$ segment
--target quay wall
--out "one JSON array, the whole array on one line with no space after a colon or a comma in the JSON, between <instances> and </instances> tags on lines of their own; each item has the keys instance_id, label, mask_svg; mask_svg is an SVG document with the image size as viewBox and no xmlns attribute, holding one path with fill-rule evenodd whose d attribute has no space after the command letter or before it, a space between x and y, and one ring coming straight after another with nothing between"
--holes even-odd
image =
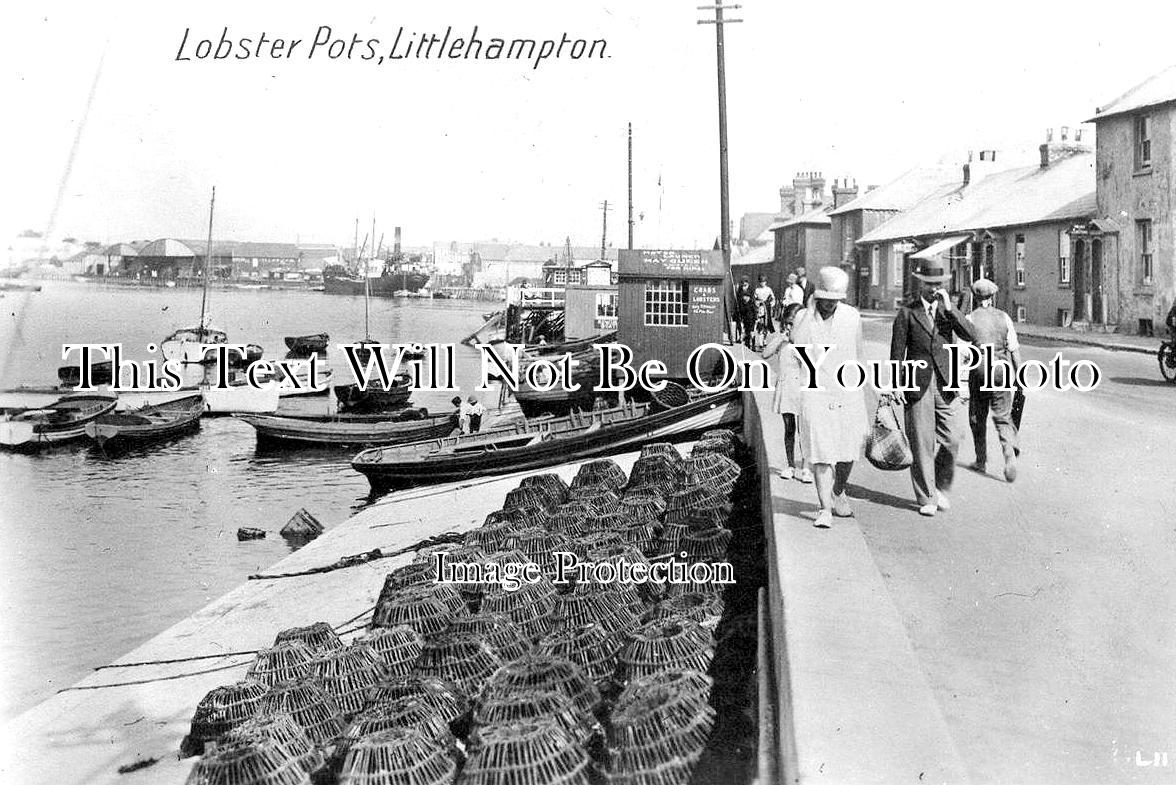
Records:
<instances>
[{"instance_id":1,"label":"quay wall","mask_svg":"<svg viewBox=\"0 0 1176 785\"><path fill-rule=\"evenodd\" d=\"M758 783L964 783L969 778L915 655L898 612L889 595L856 521L838 518L831 530L812 527L817 510L815 487L780 478L778 473L786 464L783 419L772 408L772 392L744 393L744 439L754 453L760 475L762 512L767 540L769 653L772 673L760 675L770 697L770 720L777 733L771 756L762 756Z\"/></svg>"}]
</instances>

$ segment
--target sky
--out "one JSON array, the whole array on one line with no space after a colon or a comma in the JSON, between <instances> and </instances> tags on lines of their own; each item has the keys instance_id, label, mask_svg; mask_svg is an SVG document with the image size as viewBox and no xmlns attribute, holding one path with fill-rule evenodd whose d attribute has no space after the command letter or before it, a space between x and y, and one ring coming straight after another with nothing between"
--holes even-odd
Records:
<instances>
[{"instance_id":1,"label":"sky","mask_svg":"<svg viewBox=\"0 0 1176 785\"><path fill-rule=\"evenodd\" d=\"M382 233L399 224L409 246L451 239L600 244L602 202L609 200L608 243L626 244L626 123L634 127L634 193L637 247L710 247L719 231L718 144L714 26L698 25L700 0L554 3L520 0L483 1L426 3L99 3L5 4L0 20L7 34L1 50L0 238L28 229L101 242L205 235L210 188L217 186L216 238L350 244L356 218ZM1170 42L1176 4L1121 2L1111 12L1092 14L1080 3L983 2L785 3L778 0L742 0L726 33L731 215L778 210L778 190L802 170L878 185L919 164L962 161L970 149L999 149L1011 156L1034 150L1050 127L1078 124L1121 93L1176 61ZM605 39L607 58L532 62L456 60L363 61L304 56L323 24L338 38L379 38L382 53L398 33L479 29L479 37ZM304 39L294 58L177 62L182 37L218 40L227 25L230 37Z\"/></svg>"}]
</instances>

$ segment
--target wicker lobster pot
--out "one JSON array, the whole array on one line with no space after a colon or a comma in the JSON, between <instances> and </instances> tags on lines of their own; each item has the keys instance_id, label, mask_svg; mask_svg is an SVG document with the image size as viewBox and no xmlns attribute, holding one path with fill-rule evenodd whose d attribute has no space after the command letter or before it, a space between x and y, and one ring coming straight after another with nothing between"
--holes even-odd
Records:
<instances>
[{"instance_id":1,"label":"wicker lobster pot","mask_svg":"<svg viewBox=\"0 0 1176 785\"><path fill-rule=\"evenodd\" d=\"M589 785L589 757L580 745L553 720L525 721L509 725L494 725L481 728L472 738L472 752L458 781L459 785Z\"/></svg>"},{"instance_id":2,"label":"wicker lobster pot","mask_svg":"<svg viewBox=\"0 0 1176 785\"><path fill-rule=\"evenodd\" d=\"M423 638L414 630L404 624L392 627L379 627L372 629L354 641L352 645L369 647L380 659L384 667L385 678L395 678L409 675L413 664L419 657L423 647Z\"/></svg>"},{"instance_id":3,"label":"wicker lobster pot","mask_svg":"<svg viewBox=\"0 0 1176 785\"><path fill-rule=\"evenodd\" d=\"M454 682L460 689L471 694L479 690L486 679L503 663L496 653L481 636L473 633L447 632L427 639L420 657L414 665L412 673L419 677L436 677Z\"/></svg>"},{"instance_id":4,"label":"wicker lobster pot","mask_svg":"<svg viewBox=\"0 0 1176 785\"><path fill-rule=\"evenodd\" d=\"M679 546L686 554L686 560L692 562L717 561L725 558L732 538L732 533L729 529L718 527L703 529L692 529L688 527L681 540Z\"/></svg>"},{"instance_id":5,"label":"wicker lobster pot","mask_svg":"<svg viewBox=\"0 0 1176 785\"><path fill-rule=\"evenodd\" d=\"M449 723L440 711L410 695L369 707L356 715L337 740L336 762L340 761L352 745L365 736L392 728L416 728L426 738L440 745L447 751L456 752L456 740L452 734Z\"/></svg>"},{"instance_id":6,"label":"wicker lobster pot","mask_svg":"<svg viewBox=\"0 0 1176 785\"><path fill-rule=\"evenodd\" d=\"M288 715L304 730L311 741L317 745L328 743L336 737L345 725L345 719L334 697L313 678L299 682L287 682L274 687L261 699L259 713L283 713Z\"/></svg>"},{"instance_id":7,"label":"wicker lobster pot","mask_svg":"<svg viewBox=\"0 0 1176 785\"><path fill-rule=\"evenodd\" d=\"M578 501L584 503L595 516L614 510L617 506L621 497L620 489L607 484L585 484L572 489L569 494L570 501Z\"/></svg>"},{"instance_id":8,"label":"wicker lobster pot","mask_svg":"<svg viewBox=\"0 0 1176 785\"><path fill-rule=\"evenodd\" d=\"M647 612L643 618L645 622L661 619L688 619L697 623L703 628L713 633L721 619L725 605L719 597L709 593L685 592L663 600Z\"/></svg>"},{"instance_id":9,"label":"wicker lobster pot","mask_svg":"<svg viewBox=\"0 0 1176 785\"><path fill-rule=\"evenodd\" d=\"M480 548L463 543L443 543L423 548L415 553L413 560L413 564L425 563L431 566L435 565L437 554L444 553L447 561L478 561L485 557L484 551ZM433 578L437 577L434 570L431 574Z\"/></svg>"},{"instance_id":10,"label":"wicker lobster pot","mask_svg":"<svg viewBox=\"0 0 1176 785\"><path fill-rule=\"evenodd\" d=\"M530 641L536 640L548 631L550 614L554 607L556 591L549 581L538 583L524 583L516 591L508 591L500 585L489 587L483 597L480 609L481 613L504 614L514 623L523 637Z\"/></svg>"},{"instance_id":11,"label":"wicker lobster pot","mask_svg":"<svg viewBox=\"0 0 1176 785\"><path fill-rule=\"evenodd\" d=\"M538 485L520 486L507 493L502 509L507 512L511 512L536 507L551 509L555 504L553 497L548 492Z\"/></svg>"},{"instance_id":12,"label":"wicker lobster pot","mask_svg":"<svg viewBox=\"0 0 1176 785\"><path fill-rule=\"evenodd\" d=\"M491 553L504 549L511 535L521 527L518 523L505 521L491 524L485 524L481 527L472 530L464 536L463 543L470 547L475 547L486 553Z\"/></svg>"},{"instance_id":13,"label":"wicker lobster pot","mask_svg":"<svg viewBox=\"0 0 1176 785\"><path fill-rule=\"evenodd\" d=\"M182 752L186 755L197 754L203 751L205 743L218 740L226 733L252 717L257 711L266 692L266 686L257 681L247 679L240 682L215 688L207 693L198 703L191 720L190 731L182 745Z\"/></svg>"},{"instance_id":14,"label":"wicker lobster pot","mask_svg":"<svg viewBox=\"0 0 1176 785\"><path fill-rule=\"evenodd\" d=\"M579 710L591 713L601 698L594 684L584 671L568 659L544 654L532 653L504 665L493 674L483 688L479 697L480 701L509 696L516 692L529 689L558 690L570 699Z\"/></svg>"},{"instance_id":15,"label":"wicker lobster pot","mask_svg":"<svg viewBox=\"0 0 1176 785\"><path fill-rule=\"evenodd\" d=\"M421 677L413 674L407 677L383 680L370 690L367 697L367 707L374 707L391 703L402 698L410 698L415 702L429 707L450 723L454 722L470 712L470 702L467 694L451 681L434 677Z\"/></svg>"},{"instance_id":16,"label":"wicker lobster pot","mask_svg":"<svg viewBox=\"0 0 1176 785\"><path fill-rule=\"evenodd\" d=\"M615 670L617 654L623 641L596 622L576 626L569 626L553 631L540 640L535 650L539 655L566 659L578 666L600 689L608 682Z\"/></svg>"},{"instance_id":17,"label":"wicker lobster pot","mask_svg":"<svg viewBox=\"0 0 1176 785\"><path fill-rule=\"evenodd\" d=\"M238 744L255 744L262 739L272 740L288 757L300 760L304 770L308 772L318 769L324 761L324 756L304 730L288 713L260 713L225 734L221 741L223 745Z\"/></svg>"},{"instance_id":18,"label":"wicker lobster pot","mask_svg":"<svg viewBox=\"0 0 1176 785\"><path fill-rule=\"evenodd\" d=\"M610 487L618 491L626 485L628 479L624 471L614 460L606 458L590 461L582 465L575 476L571 484L571 490L587 485L602 485Z\"/></svg>"},{"instance_id":19,"label":"wicker lobster pot","mask_svg":"<svg viewBox=\"0 0 1176 785\"><path fill-rule=\"evenodd\" d=\"M454 619L447 632L459 634L475 634L481 637L497 655L502 662L508 662L525 654L531 650L532 644L522 633L518 627L505 613L478 613Z\"/></svg>"},{"instance_id":20,"label":"wicker lobster pot","mask_svg":"<svg viewBox=\"0 0 1176 785\"><path fill-rule=\"evenodd\" d=\"M573 738L581 744L586 744L600 729L595 717L577 708L566 695L559 691L534 689L518 691L510 695L493 697L479 703L473 714L473 734L478 734L480 730L489 726L515 724L526 721L538 721L549 719L555 722Z\"/></svg>"},{"instance_id":21,"label":"wicker lobster pot","mask_svg":"<svg viewBox=\"0 0 1176 785\"><path fill-rule=\"evenodd\" d=\"M515 533L509 544L513 548L517 548L530 560L538 564L542 571L549 576L555 573L555 551L562 551L568 552L572 550L570 538L562 534L537 528L532 528Z\"/></svg>"},{"instance_id":22,"label":"wicker lobster pot","mask_svg":"<svg viewBox=\"0 0 1176 785\"><path fill-rule=\"evenodd\" d=\"M556 597L555 606L551 613L550 628L554 631L597 624L609 635L619 639L637 625L637 614L635 609L620 592L598 590L594 587L577 586L571 591Z\"/></svg>"},{"instance_id":23,"label":"wicker lobster pot","mask_svg":"<svg viewBox=\"0 0 1176 785\"><path fill-rule=\"evenodd\" d=\"M734 488L736 482L742 471L738 464L730 458L715 453L706 453L686 459L683 464L687 486L696 486L709 485L728 495Z\"/></svg>"},{"instance_id":24,"label":"wicker lobster pot","mask_svg":"<svg viewBox=\"0 0 1176 785\"><path fill-rule=\"evenodd\" d=\"M604 548L624 546L624 540L620 531L596 530L576 538L570 542L570 550L581 559L587 559L590 552Z\"/></svg>"},{"instance_id":25,"label":"wicker lobster pot","mask_svg":"<svg viewBox=\"0 0 1176 785\"><path fill-rule=\"evenodd\" d=\"M672 459L662 455L653 455L640 457L634 464L627 488L631 490L646 487L654 488L664 492L671 492L679 488L684 478L681 466L682 460L680 456Z\"/></svg>"},{"instance_id":26,"label":"wicker lobster pot","mask_svg":"<svg viewBox=\"0 0 1176 785\"><path fill-rule=\"evenodd\" d=\"M618 683L627 684L632 680L668 669L707 671L714 654L712 638L709 632L696 623L687 619L658 619L642 625L632 632L627 642L618 654L618 663L616 677Z\"/></svg>"},{"instance_id":27,"label":"wicker lobster pot","mask_svg":"<svg viewBox=\"0 0 1176 785\"><path fill-rule=\"evenodd\" d=\"M536 486L544 489L547 494L560 503L566 500L569 485L556 473L540 473L527 476L521 480L519 487L529 487Z\"/></svg>"},{"instance_id":28,"label":"wicker lobster pot","mask_svg":"<svg viewBox=\"0 0 1176 785\"><path fill-rule=\"evenodd\" d=\"M254 680L268 687L287 681L304 679L311 675L316 655L305 644L298 640L288 640L270 648L259 651L246 671L246 678Z\"/></svg>"},{"instance_id":29,"label":"wicker lobster pot","mask_svg":"<svg viewBox=\"0 0 1176 785\"><path fill-rule=\"evenodd\" d=\"M316 656L344 648L343 644L334 630L327 622L320 621L304 627L297 627L284 630L278 633L274 642L275 646L290 640L297 640L306 645Z\"/></svg>"},{"instance_id":30,"label":"wicker lobster pot","mask_svg":"<svg viewBox=\"0 0 1176 785\"><path fill-rule=\"evenodd\" d=\"M220 746L198 759L186 781L187 785L310 785L310 772L305 768L310 759L291 756L278 742L271 738L260 737L246 742L240 742Z\"/></svg>"},{"instance_id":31,"label":"wicker lobster pot","mask_svg":"<svg viewBox=\"0 0 1176 785\"><path fill-rule=\"evenodd\" d=\"M721 515L724 521L730 512L731 504L726 494L719 491L710 485L688 486L667 499L667 507L662 519L664 524L681 523L695 515L702 514Z\"/></svg>"},{"instance_id":32,"label":"wicker lobster pot","mask_svg":"<svg viewBox=\"0 0 1176 785\"><path fill-rule=\"evenodd\" d=\"M547 524L548 530L570 536L576 536L591 529L592 520L595 514L595 509L593 505L584 499L570 499L556 508Z\"/></svg>"},{"instance_id":33,"label":"wicker lobster pot","mask_svg":"<svg viewBox=\"0 0 1176 785\"><path fill-rule=\"evenodd\" d=\"M452 620L453 612L441 597L433 590L436 585L418 584L389 592L381 597L375 608L370 626L374 628L407 625L424 637L440 632L445 629Z\"/></svg>"},{"instance_id":34,"label":"wicker lobster pot","mask_svg":"<svg viewBox=\"0 0 1176 785\"><path fill-rule=\"evenodd\" d=\"M349 748L343 761L338 781L341 785L452 785L456 775L456 764L451 754L441 745L428 738L417 728L396 727L374 733L359 739Z\"/></svg>"},{"instance_id":35,"label":"wicker lobster pot","mask_svg":"<svg viewBox=\"0 0 1176 785\"><path fill-rule=\"evenodd\" d=\"M316 661L314 674L324 689L334 697L343 716L349 716L361 710L365 704L368 691L386 676L386 671L378 655L370 648L362 644L350 646L341 651L330 654Z\"/></svg>"},{"instance_id":36,"label":"wicker lobster pot","mask_svg":"<svg viewBox=\"0 0 1176 785\"><path fill-rule=\"evenodd\" d=\"M616 703L610 716L609 729L610 775L630 776L647 772L664 774L663 767L686 764L689 768L698 761L713 728L715 712L708 702L709 680L695 672L670 672L669 678L638 680L623 691ZM706 680L706 689L698 690L699 679Z\"/></svg>"},{"instance_id":37,"label":"wicker lobster pot","mask_svg":"<svg viewBox=\"0 0 1176 785\"><path fill-rule=\"evenodd\" d=\"M654 457L659 457L667 459L675 463L679 463L683 460L681 454L673 444L668 442L659 442L642 445L639 455L639 460Z\"/></svg>"}]
</instances>

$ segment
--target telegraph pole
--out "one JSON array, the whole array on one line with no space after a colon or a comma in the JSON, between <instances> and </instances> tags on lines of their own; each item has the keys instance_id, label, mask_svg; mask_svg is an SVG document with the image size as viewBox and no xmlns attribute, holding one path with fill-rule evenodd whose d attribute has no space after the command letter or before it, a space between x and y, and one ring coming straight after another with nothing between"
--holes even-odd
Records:
<instances>
[{"instance_id":1,"label":"telegraph pole","mask_svg":"<svg viewBox=\"0 0 1176 785\"><path fill-rule=\"evenodd\" d=\"M606 260L607 229L607 213L609 210L608 201L606 200L601 204L602 214L602 225L601 260Z\"/></svg>"},{"instance_id":2,"label":"telegraph pole","mask_svg":"<svg viewBox=\"0 0 1176 785\"><path fill-rule=\"evenodd\" d=\"M634 246L633 194L633 155L632 124L628 123L628 243L627 248L632 250Z\"/></svg>"},{"instance_id":3,"label":"telegraph pole","mask_svg":"<svg viewBox=\"0 0 1176 785\"><path fill-rule=\"evenodd\" d=\"M715 18L697 20L697 24L715 24L716 34L719 136L721 229L721 245L725 264L730 266L731 252L730 224L728 186L727 131L724 46L724 24L743 22L742 19L724 19L724 10L741 8L741 5L723 5L721 0L715 0L713 5L697 7L702 11L712 11Z\"/></svg>"}]
</instances>

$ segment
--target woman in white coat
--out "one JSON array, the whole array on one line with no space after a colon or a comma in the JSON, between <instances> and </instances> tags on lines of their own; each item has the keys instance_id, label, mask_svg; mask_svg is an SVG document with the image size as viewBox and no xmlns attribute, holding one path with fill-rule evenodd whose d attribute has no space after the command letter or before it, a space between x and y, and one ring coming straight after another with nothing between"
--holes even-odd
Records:
<instances>
[{"instance_id":1,"label":"woman in white coat","mask_svg":"<svg viewBox=\"0 0 1176 785\"><path fill-rule=\"evenodd\" d=\"M864 388L851 389L838 382L837 371L844 363L861 363L863 342L860 313L854 308L844 303L848 285L848 275L840 269L832 266L820 269L812 306L798 316L792 334L792 342L797 348L803 346L814 366L825 351L820 346L830 346L817 374L816 383L821 389L812 389L809 368L798 355L795 360L801 367L801 403L800 430L806 456L813 468L820 509L813 526L828 529L834 516L847 517L854 515L845 492L854 461L860 456L868 433ZM850 367L842 376L847 385L854 385L861 375Z\"/></svg>"}]
</instances>

